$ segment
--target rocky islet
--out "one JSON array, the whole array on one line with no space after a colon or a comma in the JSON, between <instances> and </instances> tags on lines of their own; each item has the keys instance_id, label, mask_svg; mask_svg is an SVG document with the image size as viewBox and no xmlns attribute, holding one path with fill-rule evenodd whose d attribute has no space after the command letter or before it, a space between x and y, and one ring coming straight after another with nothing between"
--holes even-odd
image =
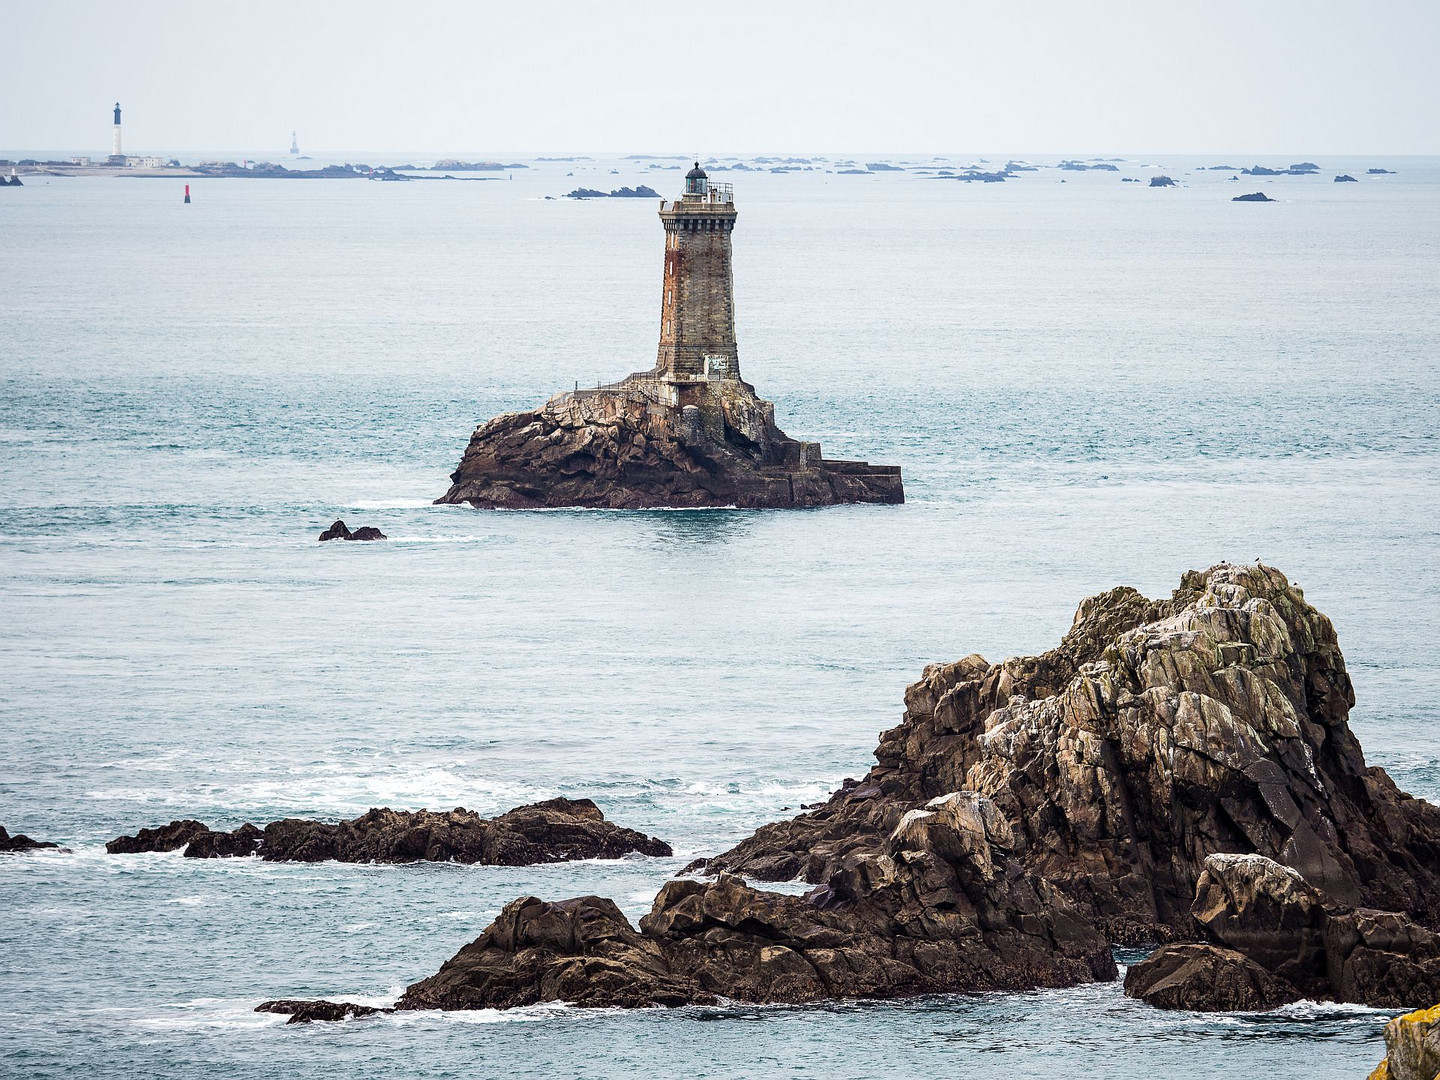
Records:
<instances>
[{"instance_id":1,"label":"rocky islet","mask_svg":"<svg viewBox=\"0 0 1440 1080\"><path fill-rule=\"evenodd\" d=\"M1083 601L1067 637L1050 653L991 664L976 656L930 668L907 692L904 722L882 736L870 774L845 784L819 809L764 828L728 852L689 868L716 878L667 883L637 929L605 898L520 899L432 976L407 988L396 1008L502 1008L545 1001L628 1007L730 1000L777 1002L1064 985L1116 976L1109 943L1175 942L1130 969L1131 993L1169 1009L1262 1009L1305 995L1400 1008L1440 997L1440 953L1432 927L1440 920L1440 808L1400 792L1380 768L1367 767L1347 720L1354 697L1332 626L1277 569L1223 564L1184 576L1171 598L1155 601L1124 587ZM765 881L803 879L817 886L801 898L756 889L738 875Z\"/></svg>"}]
</instances>

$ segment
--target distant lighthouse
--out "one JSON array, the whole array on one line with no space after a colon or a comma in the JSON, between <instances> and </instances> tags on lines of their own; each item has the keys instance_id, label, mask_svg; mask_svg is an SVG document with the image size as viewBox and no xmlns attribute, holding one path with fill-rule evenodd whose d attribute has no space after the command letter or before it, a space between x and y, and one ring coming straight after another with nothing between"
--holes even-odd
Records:
<instances>
[{"instance_id":1,"label":"distant lighthouse","mask_svg":"<svg viewBox=\"0 0 1440 1080\"><path fill-rule=\"evenodd\" d=\"M111 160L123 158L121 132L121 108L117 100L114 108L113 117L113 126Z\"/></svg>"},{"instance_id":2,"label":"distant lighthouse","mask_svg":"<svg viewBox=\"0 0 1440 1080\"><path fill-rule=\"evenodd\" d=\"M292 155L299 155L300 151L298 145L298 133L292 130L292 143L289 152Z\"/></svg>"}]
</instances>

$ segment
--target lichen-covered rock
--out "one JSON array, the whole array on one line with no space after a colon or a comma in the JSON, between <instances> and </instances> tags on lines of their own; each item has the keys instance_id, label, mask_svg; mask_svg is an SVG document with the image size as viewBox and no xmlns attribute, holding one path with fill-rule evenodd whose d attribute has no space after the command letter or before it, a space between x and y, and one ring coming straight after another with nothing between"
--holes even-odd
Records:
<instances>
[{"instance_id":1,"label":"lichen-covered rock","mask_svg":"<svg viewBox=\"0 0 1440 1080\"><path fill-rule=\"evenodd\" d=\"M514 809L491 820L460 807L448 812L373 809L354 820L334 823L289 818L268 824L262 830L248 823L231 832L212 831L196 820L186 820L111 841L106 850L112 853L173 850L183 846L185 857L206 858L257 855L269 861L326 861L398 863L417 861L446 861L515 866L593 858L621 858L633 852L651 856L670 856L672 848L662 841L608 822L592 800L558 798Z\"/></svg>"},{"instance_id":2,"label":"lichen-covered rock","mask_svg":"<svg viewBox=\"0 0 1440 1080\"><path fill-rule=\"evenodd\" d=\"M1240 952L1206 944L1167 944L1159 947L1144 960L1129 967L1124 980L1124 993L1159 1008L1198 1011L1266 1011L1297 1000L1302 996L1295 988Z\"/></svg>"},{"instance_id":3,"label":"lichen-covered rock","mask_svg":"<svg viewBox=\"0 0 1440 1080\"><path fill-rule=\"evenodd\" d=\"M706 1003L720 998L759 1003L796 1003L822 999L1058 986L1116 977L1108 944L1051 886L1022 872L1012 861L1007 824L987 799L959 791L905 816L879 854L860 856L839 868L825 886L802 898L760 891L727 874L710 883L687 879L667 882L637 931L610 901L588 896L551 904L529 896L507 906L496 921L431 977L409 987L397 1008L504 1008L550 1001L625 1007Z\"/></svg>"},{"instance_id":4,"label":"lichen-covered rock","mask_svg":"<svg viewBox=\"0 0 1440 1080\"><path fill-rule=\"evenodd\" d=\"M1440 1075L1440 1004L1431 1008L1415 1011L1391 1020L1385 1027L1386 1057L1370 1075L1369 1080L1436 1080Z\"/></svg>"},{"instance_id":5,"label":"lichen-covered rock","mask_svg":"<svg viewBox=\"0 0 1440 1080\"><path fill-rule=\"evenodd\" d=\"M35 840L24 834L9 834L4 827L0 825L0 853L15 853L39 849L58 849L58 843Z\"/></svg>"},{"instance_id":6,"label":"lichen-covered rock","mask_svg":"<svg viewBox=\"0 0 1440 1080\"><path fill-rule=\"evenodd\" d=\"M663 402L642 382L614 389L561 395L536 411L500 415L476 429L446 492L436 503L467 503L480 508L518 509L572 507L627 509L687 507L808 507L860 502L903 503L900 468L821 459L819 444L793 441L773 423L773 406L755 396L747 384L733 381L714 386L714 405L684 409Z\"/></svg>"},{"instance_id":7,"label":"lichen-covered rock","mask_svg":"<svg viewBox=\"0 0 1440 1080\"><path fill-rule=\"evenodd\" d=\"M764 828L728 852L696 867L735 872L763 880L803 879L819 884L856 855L877 852L904 815L947 791L971 790L989 798L1010 824L1018 864L1062 891L1116 942L1132 943L1194 936L1190 907L1206 857L1216 852L1258 853L1294 869L1331 901L1407 913L1428 926L1440 923L1440 808L1399 791L1380 768L1367 767L1347 719L1354 696L1332 625L1278 569L1225 564L1186 574L1169 600L1150 600L1125 587L1083 601L1068 635L1049 653L991 664L977 655L930 668L906 691L904 722L881 736L874 768L860 781L848 781L818 810Z\"/></svg>"}]
</instances>

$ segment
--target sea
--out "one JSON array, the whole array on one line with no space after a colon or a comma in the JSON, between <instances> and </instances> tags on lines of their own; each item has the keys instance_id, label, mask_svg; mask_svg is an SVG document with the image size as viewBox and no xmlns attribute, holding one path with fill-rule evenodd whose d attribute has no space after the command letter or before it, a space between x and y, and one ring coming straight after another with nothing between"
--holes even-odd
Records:
<instances>
[{"instance_id":1,"label":"sea","mask_svg":"<svg viewBox=\"0 0 1440 1080\"><path fill-rule=\"evenodd\" d=\"M435 504L478 422L652 365L658 340L663 236L653 199L565 199L573 187L681 189L678 160L599 157L413 181L224 179L166 179L30 177L0 195L0 823L66 849L0 857L0 1076L49 1078L774 1077L1363 1077L1383 1056L1384 1011L1309 1001L1259 1015L1164 1013L1124 998L1118 982L1020 994L964 994L905 1001L593 1011L554 1006L292 1026L252 1008L269 997L330 997L383 1006L474 938L511 898L608 895L636 920L668 878L866 771L878 733L900 721L903 691L930 663L1041 652L1060 640L1081 598L1123 584L1164 597L1186 570L1259 559L1286 572L1335 623L1358 697L1351 722L1371 762L1415 795L1440 800L1440 158L1325 158L1315 176L1255 177L1207 167L1258 163L1220 156L1113 159L1117 171L1038 168L1001 183L960 183L888 158L896 170L846 174L831 160L713 174L735 186L734 276L741 367L791 436L820 441L827 455L902 466L906 504L781 511L495 512ZM313 865L104 854L105 840L182 817L225 828L295 815L338 820L377 806L495 811L558 795L593 798L611 820L668 839L676 855L534 867ZM316 543L334 519L383 529L384 543Z\"/></svg>"}]
</instances>

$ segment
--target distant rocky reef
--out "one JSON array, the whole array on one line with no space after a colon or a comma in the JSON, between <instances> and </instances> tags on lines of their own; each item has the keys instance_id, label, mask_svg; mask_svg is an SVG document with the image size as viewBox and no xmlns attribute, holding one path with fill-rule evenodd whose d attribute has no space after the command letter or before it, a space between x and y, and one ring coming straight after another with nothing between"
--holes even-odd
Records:
<instances>
[{"instance_id":1,"label":"distant rocky reef","mask_svg":"<svg viewBox=\"0 0 1440 1080\"><path fill-rule=\"evenodd\" d=\"M1424 1005L1440 995L1440 808L1399 791L1381 768L1367 767L1347 720L1354 697L1333 627L1277 569L1224 564L1184 575L1169 599L1151 600L1124 586L1085 600L1057 649L992 665L977 655L931 667L906 691L903 722L881 736L874 768L798 818L765 826L731 850L687 869L716 879L668 882L636 929L607 898L518 899L434 975L408 987L396 1009L505 1008L548 1001L627 1007L733 1001L763 1003L1067 985L1117 976L1109 944L1171 942L1131 969L1126 990L1163 1008L1266 1009L1301 995L1398 1007ZM811 882L804 897L762 891L743 880Z\"/></svg>"},{"instance_id":2,"label":"distant rocky reef","mask_svg":"<svg viewBox=\"0 0 1440 1080\"><path fill-rule=\"evenodd\" d=\"M112 854L171 851L181 848L191 858L257 856L268 861L311 862L324 861L394 863L423 861L518 866L596 858L617 859L632 853L665 858L673 853L667 843L609 822L592 800L558 798L513 809L490 820L461 807L447 812L372 809L354 820L332 823L290 818L273 822L261 829L247 823L232 831L216 831L190 818L109 841L105 849Z\"/></svg>"}]
</instances>

